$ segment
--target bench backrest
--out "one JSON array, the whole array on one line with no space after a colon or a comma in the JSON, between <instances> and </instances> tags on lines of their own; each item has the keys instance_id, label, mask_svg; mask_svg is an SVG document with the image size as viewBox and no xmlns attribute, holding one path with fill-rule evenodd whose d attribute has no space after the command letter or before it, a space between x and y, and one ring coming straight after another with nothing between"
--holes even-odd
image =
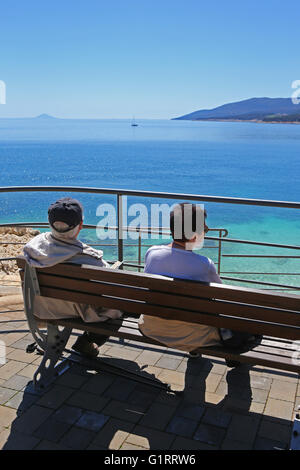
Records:
<instances>
[{"instance_id":1,"label":"bench backrest","mask_svg":"<svg viewBox=\"0 0 300 470\"><path fill-rule=\"evenodd\" d=\"M275 293L270 293L265 291L221 284L204 284L199 282L182 280L136 272L67 264L60 264L49 268L37 268L36 272L40 290L40 295L47 297L117 309L130 313L157 316L168 319L173 319L225 328L270 336L295 340L300 340L300 296ZM17 262L22 274L26 264L24 258L19 257Z\"/></svg>"}]
</instances>

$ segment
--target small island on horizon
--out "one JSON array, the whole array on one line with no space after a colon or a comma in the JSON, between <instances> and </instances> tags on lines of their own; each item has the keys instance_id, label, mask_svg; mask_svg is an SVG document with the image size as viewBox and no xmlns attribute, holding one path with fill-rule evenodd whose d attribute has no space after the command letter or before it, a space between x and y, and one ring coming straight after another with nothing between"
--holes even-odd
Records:
<instances>
[{"instance_id":1,"label":"small island on horizon","mask_svg":"<svg viewBox=\"0 0 300 470\"><path fill-rule=\"evenodd\" d=\"M173 119L174 120L212 121L250 122L269 123L283 123L300 124L300 105L294 104L290 98L270 98L264 97L262 98L254 98L226 104L209 110L205 109L196 111Z\"/></svg>"},{"instance_id":2,"label":"small island on horizon","mask_svg":"<svg viewBox=\"0 0 300 470\"><path fill-rule=\"evenodd\" d=\"M33 118L35 119L57 119L57 118L48 114L44 113L43 113L37 116Z\"/></svg>"}]
</instances>

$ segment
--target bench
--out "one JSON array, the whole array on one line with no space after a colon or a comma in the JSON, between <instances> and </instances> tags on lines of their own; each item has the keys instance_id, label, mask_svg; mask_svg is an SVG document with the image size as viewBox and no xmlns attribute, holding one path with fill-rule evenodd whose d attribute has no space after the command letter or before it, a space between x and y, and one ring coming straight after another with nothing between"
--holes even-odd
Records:
<instances>
[{"instance_id":1,"label":"bench","mask_svg":"<svg viewBox=\"0 0 300 470\"><path fill-rule=\"evenodd\" d=\"M37 389L45 388L61 370L63 363L58 363L73 329L91 332L141 343L159 345L161 344L143 335L138 328L137 318L140 314L158 316L167 319L174 319L263 335L262 342L249 351L230 350L222 346L204 347L199 350L201 354L254 365L259 365L300 373L300 353L295 342L300 340L300 296L219 284L207 284L130 271L65 264L60 264L52 267L35 269L28 266L23 257L18 257L17 262L23 283L24 304L28 322L32 335L39 346L44 352L43 359L34 376L34 384ZM47 332L38 327L39 319L34 316L33 307L35 295L117 309L126 312L125 318L98 323L85 323L80 318L69 319L47 320Z\"/></svg>"}]
</instances>

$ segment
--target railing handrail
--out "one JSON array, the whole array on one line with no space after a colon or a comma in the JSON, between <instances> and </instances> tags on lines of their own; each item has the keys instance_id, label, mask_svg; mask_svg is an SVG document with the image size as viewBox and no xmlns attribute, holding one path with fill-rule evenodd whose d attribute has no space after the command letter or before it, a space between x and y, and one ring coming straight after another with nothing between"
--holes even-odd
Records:
<instances>
[{"instance_id":1,"label":"railing handrail","mask_svg":"<svg viewBox=\"0 0 300 470\"><path fill-rule=\"evenodd\" d=\"M149 197L169 199L183 199L208 202L240 204L275 207L283 207L287 208L300 209L300 202L287 201L269 200L246 198L225 197L219 196L200 195L181 193L174 193L150 191L133 190L123 189L100 188L88 187L58 186L8 186L6 187L0 187L0 193L5 192L29 192L44 191L57 192L64 191L101 194L107 194L123 196L127 195L128 196Z\"/></svg>"},{"instance_id":2,"label":"railing handrail","mask_svg":"<svg viewBox=\"0 0 300 470\"><path fill-rule=\"evenodd\" d=\"M23 192L72 192L102 194L108 194L117 197L117 220L118 226L114 228L118 233L118 259L123 262L123 248L124 244L123 237L123 233L127 231L128 227L123 226L123 209L122 200L123 196L131 196L148 198L175 199L190 201L235 204L255 206L276 207L295 209L300 209L300 202L285 201L244 198L224 197L218 196L200 195L181 193L173 193L149 191L103 188L64 186L10 186L6 187L0 187L0 193ZM234 243L243 243L253 245L259 245L269 247L294 249L299 250L300 246L279 244L264 242L258 242L250 240L240 240L227 238L228 233L225 228L220 230L225 230L225 234L223 238L221 231L218 237L204 237L210 240L214 240L219 242L219 259L221 259L221 245L225 242ZM41 227L40 223L12 223L0 224L0 227L9 226L29 226L37 228ZM89 225L85 224L83 227L87 229L100 228L99 225ZM294 288L294 286L281 285L277 284L270 284L268 285ZM247 282L247 280L237 278L236 281ZM220 261L218 264L218 271L220 274ZM43 223L43 227L49 226L48 223ZM265 256L267 255L252 255L254 257ZM224 254L222 256L233 256ZM234 255L238 257L243 255ZM300 289L298 286L294 289ZM223 279L231 279L226 277ZM248 280L252 283L256 282ZM260 284L260 282L255 283Z\"/></svg>"},{"instance_id":3,"label":"railing handrail","mask_svg":"<svg viewBox=\"0 0 300 470\"><path fill-rule=\"evenodd\" d=\"M227 233L222 237L215 237L205 236L205 239L209 240L226 242L265 246L267 247L282 248L300 250L300 246L296 245L289 245L266 242L247 240L238 239L226 238L228 231L223 228L209 228L209 231L224 231ZM3 227L22 227L45 228L49 227L49 223L45 222L19 222L15 223L8 223L0 224L0 228ZM166 228L159 228L156 232L156 228L146 227L135 227L137 228L123 226L123 231L138 231L146 233L165 234L168 233L161 231ZM89 229L104 228L108 230L114 230L118 231L118 226L103 226L88 224L84 224L82 229ZM225 254L222 256L230 256ZM240 256L239 254L234 256Z\"/></svg>"}]
</instances>

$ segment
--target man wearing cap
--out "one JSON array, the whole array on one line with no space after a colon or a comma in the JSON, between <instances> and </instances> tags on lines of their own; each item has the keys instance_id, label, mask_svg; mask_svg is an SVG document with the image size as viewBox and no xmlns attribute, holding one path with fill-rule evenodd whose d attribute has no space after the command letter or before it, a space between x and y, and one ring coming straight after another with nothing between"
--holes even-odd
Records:
<instances>
[{"instance_id":1,"label":"man wearing cap","mask_svg":"<svg viewBox=\"0 0 300 470\"><path fill-rule=\"evenodd\" d=\"M48 216L51 232L41 233L24 246L24 257L29 265L35 267L49 267L61 263L86 264L101 267L109 267L108 263L103 259L103 251L95 249L79 241L77 237L83 225L83 206L75 199L65 197L50 205L48 212ZM53 319L81 317L86 322L94 322L105 321L111 318L120 318L122 314L119 310L107 309L95 306L76 303L67 301L36 296L34 308L35 315L41 319ZM105 342L107 337L86 332L76 340L72 348L78 352L92 356L97 356L99 346Z\"/></svg>"}]
</instances>

